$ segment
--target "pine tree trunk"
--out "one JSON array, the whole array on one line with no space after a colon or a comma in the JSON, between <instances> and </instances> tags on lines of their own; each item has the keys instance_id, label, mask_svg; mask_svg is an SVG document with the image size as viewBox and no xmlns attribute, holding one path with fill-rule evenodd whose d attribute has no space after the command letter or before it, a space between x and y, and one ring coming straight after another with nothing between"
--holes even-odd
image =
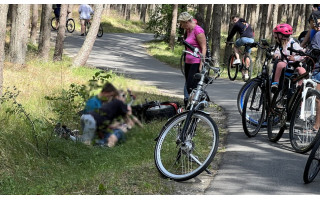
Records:
<instances>
[{"instance_id":1,"label":"pine tree trunk","mask_svg":"<svg viewBox=\"0 0 320 200\"><path fill-rule=\"evenodd\" d=\"M203 19L204 19L204 15L206 7L206 4L199 4L198 11L200 14L202 18Z\"/></svg>"},{"instance_id":2,"label":"pine tree trunk","mask_svg":"<svg viewBox=\"0 0 320 200\"><path fill-rule=\"evenodd\" d=\"M267 4L262 4L260 5L261 21L260 30L259 41L262 41L260 40L265 38L265 37L267 22L268 9L269 5ZM262 65L263 49L262 51L259 47L257 53L256 66L260 69Z\"/></svg>"},{"instance_id":3,"label":"pine tree trunk","mask_svg":"<svg viewBox=\"0 0 320 200\"><path fill-rule=\"evenodd\" d=\"M304 10L305 12L305 6L307 5L303 4L300 6L300 12L299 10L300 16L300 18L301 22L299 26L299 32L305 31L304 30L305 23L308 23L304 20L305 18L305 14Z\"/></svg>"},{"instance_id":4,"label":"pine tree trunk","mask_svg":"<svg viewBox=\"0 0 320 200\"><path fill-rule=\"evenodd\" d=\"M131 4L128 4L127 7L126 15L126 19L127 21L130 20L131 16L130 17L131 13Z\"/></svg>"},{"instance_id":5,"label":"pine tree trunk","mask_svg":"<svg viewBox=\"0 0 320 200\"><path fill-rule=\"evenodd\" d=\"M232 46L228 45L226 45L225 49L224 60L224 64L227 64L232 51ZM237 11L237 4L232 4L231 7L231 12L230 17L236 15ZM231 24L231 20L229 17L229 23L228 34L229 34L233 26L232 22ZM215 18L214 13L213 11L213 19Z\"/></svg>"},{"instance_id":6,"label":"pine tree trunk","mask_svg":"<svg viewBox=\"0 0 320 200\"><path fill-rule=\"evenodd\" d=\"M7 19L8 7L9 7L8 4L0 4L0 42L0 97L2 96L3 92L3 72L5 56L5 46L6 28Z\"/></svg>"},{"instance_id":7,"label":"pine tree trunk","mask_svg":"<svg viewBox=\"0 0 320 200\"><path fill-rule=\"evenodd\" d=\"M216 36L214 37L212 37L212 41L211 50L212 48L211 55L212 53L212 58L214 61L215 66L220 66L220 51L221 33L222 15L222 9L223 5L221 4L215 4L213 8L213 15L212 22L213 20L212 27L212 35Z\"/></svg>"},{"instance_id":8,"label":"pine tree trunk","mask_svg":"<svg viewBox=\"0 0 320 200\"><path fill-rule=\"evenodd\" d=\"M62 4L61 7L59 21L60 21L57 34L55 48L54 52L53 61L61 61L62 59L63 50L64 44L65 33L66 25L65 27L67 14L68 9L68 5L66 4Z\"/></svg>"},{"instance_id":9,"label":"pine tree trunk","mask_svg":"<svg viewBox=\"0 0 320 200\"><path fill-rule=\"evenodd\" d=\"M108 15L110 14L110 4L105 4L105 14Z\"/></svg>"},{"instance_id":10,"label":"pine tree trunk","mask_svg":"<svg viewBox=\"0 0 320 200\"><path fill-rule=\"evenodd\" d=\"M175 5L171 5L173 6L172 17L171 29L170 40L169 45L172 51L174 50L175 39L176 35L176 30L178 9L178 4L173 4Z\"/></svg>"},{"instance_id":11,"label":"pine tree trunk","mask_svg":"<svg viewBox=\"0 0 320 200\"><path fill-rule=\"evenodd\" d=\"M141 11L140 20L144 22L145 24L146 20L146 13L147 5L146 4L142 4Z\"/></svg>"},{"instance_id":12,"label":"pine tree trunk","mask_svg":"<svg viewBox=\"0 0 320 200\"><path fill-rule=\"evenodd\" d=\"M287 24L288 24L292 25L293 15L294 5L290 4L289 3L288 8L287 13L288 11L287 20Z\"/></svg>"},{"instance_id":13,"label":"pine tree trunk","mask_svg":"<svg viewBox=\"0 0 320 200\"><path fill-rule=\"evenodd\" d=\"M74 17L73 16L73 4L68 4L68 9L67 10L69 19L70 18Z\"/></svg>"},{"instance_id":14,"label":"pine tree trunk","mask_svg":"<svg viewBox=\"0 0 320 200\"><path fill-rule=\"evenodd\" d=\"M250 14L251 16L252 5L250 4L248 4L247 7L245 20L250 24L250 19L251 21L250 17L251 19Z\"/></svg>"},{"instance_id":15,"label":"pine tree trunk","mask_svg":"<svg viewBox=\"0 0 320 200\"><path fill-rule=\"evenodd\" d=\"M308 21L309 18L312 12L311 5L307 4L305 8L305 23L306 21L304 28L304 30L309 30L310 29L310 25Z\"/></svg>"},{"instance_id":16,"label":"pine tree trunk","mask_svg":"<svg viewBox=\"0 0 320 200\"><path fill-rule=\"evenodd\" d=\"M38 14L38 4L33 4L32 7L32 16L31 29L30 42L35 45L36 43L37 32L38 18L39 17Z\"/></svg>"},{"instance_id":17,"label":"pine tree trunk","mask_svg":"<svg viewBox=\"0 0 320 200\"><path fill-rule=\"evenodd\" d=\"M272 31L272 26L273 14L273 8L274 4L269 4L268 11L268 17L266 31L266 35L268 39L272 36L272 32L271 33L270 30Z\"/></svg>"},{"instance_id":18,"label":"pine tree trunk","mask_svg":"<svg viewBox=\"0 0 320 200\"><path fill-rule=\"evenodd\" d=\"M42 5L41 24L40 29L39 46L38 48L39 52L38 54L40 58L41 58L44 60L48 60L49 58L50 45L51 27L50 22L51 24L51 16L52 4L44 4Z\"/></svg>"},{"instance_id":19,"label":"pine tree trunk","mask_svg":"<svg viewBox=\"0 0 320 200\"><path fill-rule=\"evenodd\" d=\"M209 37L208 39L209 41L211 39L211 35L210 37L211 33L209 36L210 28L211 21L212 11L212 6L214 5L210 4L207 4L207 11L206 15L205 28L205 34Z\"/></svg>"},{"instance_id":20,"label":"pine tree trunk","mask_svg":"<svg viewBox=\"0 0 320 200\"><path fill-rule=\"evenodd\" d=\"M73 66L81 66L85 65L88 59L93 47L94 43L96 39L99 28L101 17L103 9L103 4L95 4L94 7L95 14L94 14L92 22L90 29L82 46L78 53L75 57L73 62Z\"/></svg>"},{"instance_id":21,"label":"pine tree trunk","mask_svg":"<svg viewBox=\"0 0 320 200\"><path fill-rule=\"evenodd\" d=\"M13 5L12 25L10 41L9 54L9 60L14 63L17 64L21 64L21 65L25 64L25 60L27 48L28 35L29 23L30 9L30 5L24 4Z\"/></svg>"},{"instance_id":22,"label":"pine tree trunk","mask_svg":"<svg viewBox=\"0 0 320 200\"><path fill-rule=\"evenodd\" d=\"M272 25L272 29L270 30L274 30L273 29L277 24L279 7L279 4L275 4L273 8L273 16ZM274 42L274 38L272 35L271 40L272 45Z\"/></svg>"},{"instance_id":23,"label":"pine tree trunk","mask_svg":"<svg viewBox=\"0 0 320 200\"><path fill-rule=\"evenodd\" d=\"M257 21L256 19L258 18L256 18L257 8L258 7L257 4L255 4L251 5L250 21L249 23L255 32L256 29Z\"/></svg>"},{"instance_id":24,"label":"pine tree trunk","mask_svg":"<svg viewBox=\"0 0 320 200\"><path fill-rule=\"evenodd\" d=\"M300 4L296 4L295 7L293 14L293 21L292 25L293 29L293 32L296 33L298 25L298 24L300 13L299 14L300 8Z\"/></svg>"},{"instance_id":25,"label":"pine tree trunk","mask_svg":"<svg viewBox=\"0 0 320 200\"><path fill-rule=\"evenodd\" d=\"M280 24L282 19L283 13L285 6L284 4L280 4L279 7L278 11L277 24Z\"/></svg>"}]
</instances>

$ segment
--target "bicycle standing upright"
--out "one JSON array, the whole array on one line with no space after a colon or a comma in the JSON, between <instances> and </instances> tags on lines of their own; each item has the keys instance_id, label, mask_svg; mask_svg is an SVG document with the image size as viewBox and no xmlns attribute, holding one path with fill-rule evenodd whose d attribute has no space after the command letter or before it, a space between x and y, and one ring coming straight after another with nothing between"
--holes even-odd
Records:
<instances>
[{"instance_id":1,"label":"bicycle standing upright","mask_svg":"<svg viewBox=\"0 0 320 200\"><path fill-rule=\"evenodd\" d=\"M69 33L70 33L74 32L75 28L75 23L73 18L69 18L69 14L70 12L67 13L66 28ZM59 19L58 21L56 18L57 17L53 17L51 20L51 26L53 30L57 30L57 28L55 24L55 20L56 21L58 22L57 24L59 24Z\"/></svg>"},{"instance_id":2,"label":"bicycle standing upright","mask_svg":"<svg viewBox=\"0 0 320 200\"><path fill-rule=\"evenodd\" d=\"M239 71L243 73L244 73L245 70L248 70L248 79L246 80L244 76L242 77L243 81L247 81L251 79L252 75L252 60L249 54L243 50L239 49L239 55L241 62L240 64L233 64L236 59L236 56L234 51L233 51L228 60L228 76L231 81L235 80ZM248 45L250 48L251 43L247 43L244 45L245 49ZM232 45L235 43L233 42L226 42L227 45Z\"/></svg>"},{"instance_id":3,"label":"bicycle standing upright","mask_svg":"<svg viewBox=\"0 0 320 200\"><path fill-rule=\"evenodd\" d=\"M212 161L217 151L219 138L219 132L216 124L210 116L211 115L203 110L208 104L205 90L208 84L212 84L214 78L210 77L210 70L213 70L216 77L220 76L220 69L216 67L211 67L205 60L204 56L199 51L199 49L192 46L184 41L184 44L193 52L187 51L184 52L201 58L203 65L202 71L196 74L195 78L199 80L197 87L189 96L188 110L173 117L164 125L159 135L156 139L157 142L155 148L154 155L156 167L163 176L173 179L177 181L182 181L190 179L205 171L210 174L208 167Z\"/></svg>"}]
</instances>

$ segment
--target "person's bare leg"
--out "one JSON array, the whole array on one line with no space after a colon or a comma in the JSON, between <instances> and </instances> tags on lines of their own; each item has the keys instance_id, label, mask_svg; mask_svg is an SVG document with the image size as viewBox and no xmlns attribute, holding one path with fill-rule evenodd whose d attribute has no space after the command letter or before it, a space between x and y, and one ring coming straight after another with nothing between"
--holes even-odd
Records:
<instances>
[{"instance_id":1,"label":"person's bare leg","mask_svg":"<svg viewBox=\"0 0 320 200\"><path fill-rule=\"evenodd\" d=\"M108 139L108 141L107 146L110 147L114 147L117 142L118 142L118 138L113 134L112 133Z\"/></svg>"}]
</instances>

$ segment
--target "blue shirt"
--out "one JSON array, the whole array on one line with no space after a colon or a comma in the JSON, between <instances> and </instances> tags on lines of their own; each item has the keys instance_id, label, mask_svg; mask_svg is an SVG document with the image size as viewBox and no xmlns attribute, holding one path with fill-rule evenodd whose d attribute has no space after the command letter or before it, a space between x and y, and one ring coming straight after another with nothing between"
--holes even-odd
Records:
<instances>
[{"instance_id":1,"label":"blue shirt","mask_svg":"<svg viewBox=\"0 0 320 200\"><path fill-rule=\"evenodd\" d=\"M102 101L97 97L99 96L95 96L91 98L86 102L85 110L84 108L84 113L87 113L92 111L96 111L101 108L102 104Z\"/></svg>"}]
</instances>

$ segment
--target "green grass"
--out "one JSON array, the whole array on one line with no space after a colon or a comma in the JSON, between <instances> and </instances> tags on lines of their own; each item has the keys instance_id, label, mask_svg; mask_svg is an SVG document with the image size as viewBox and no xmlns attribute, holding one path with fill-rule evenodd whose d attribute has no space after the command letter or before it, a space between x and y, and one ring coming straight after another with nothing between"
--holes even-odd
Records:
<instances>
[{"instance_id":1,"label":"green grass","mask_svg":"<svg viewBox=\"0 0 320 200\"><path fill-rule=\"evenodd\" d=\"M88 84L88 80L99 70L85 67L77 68L71 68L71 59L66 57L60 62L45 62L35 57L36 50L33 46L29 46L28 61L25 66L16 66L8 62L5 63L4 72L4 92L15 91L12 86L16 87L20 92L16 99L34 123L36 132L33 131L31 124L22 111L17 109L15 104L10 101L1 103L0 118L1 125L0 130L0 194L171 194L175 190L168 180L162 179L154 165L153 152L155 143L154 139L160 131L165 121L158 121L145 125L144 129L136 127L127 134L126 142L111 149L88 146L58 138L53 135L53 126L59 119L53 110L64 105L75 105L69 102L59 105L53 103L45 99L45 96L60 95L63 90L68 90L71 83L80 84ZM108 72L112 75L108 80L120 89L130 88L137 96L137 103L142 103L145 99L165 101L173 98L161 95L156 88L145 86L138 81L134 80ZM68 118L67 125L72 128L79 128L79 117L75 118ZM68 113L61 113L67 116Z\"/></svg>"}]
</instances>

